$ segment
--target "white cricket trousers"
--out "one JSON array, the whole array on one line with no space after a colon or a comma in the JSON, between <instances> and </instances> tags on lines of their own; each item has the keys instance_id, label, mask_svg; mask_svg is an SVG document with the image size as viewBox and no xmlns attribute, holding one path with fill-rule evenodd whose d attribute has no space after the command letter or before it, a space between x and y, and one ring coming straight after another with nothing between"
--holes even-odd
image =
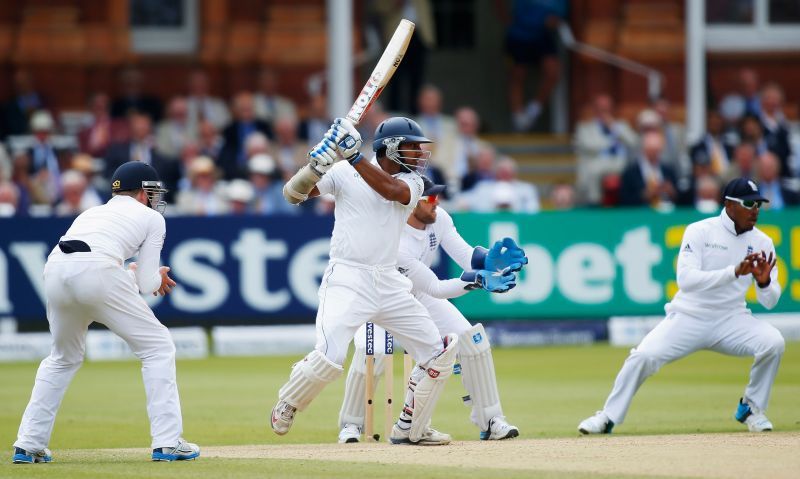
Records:
<instances>
[{"instance_id":1,"label":"white cricket trousers","mask_svg":"<svg viewBox=\"0 0 800 479\"><path fill-rule=\"evenodd\" d=\"M443 350L441 337L427 310L411 293L412 283L393 266L373 267L333 260L326 269L319 291L320 302L316 321L317 343L315 348L337 365L343 365L349 345L359 327L367 322L372 322L390 331L422 367Z\"/></svg>"},{"instance_id":2,"label":"white cricket trousers","mask_svg":"<svg viewBox=\"0 0 800 479\"><path fill-rule=\"evenodd\" d=\"M42 361L38 370L30 400L22 419L15 446L31 451L38 451L48 446L58 408L73 377L82 364L85 352L85 340L89 324L96 321L106 326L125 341L142 363L142 375L146 392L147 410L151 425L152 448L174 447L182 433L182 422L175 367L175 347L167 328L158 321L140 294L131 275L113 260L95 253L74 253L69 255L53 253L45 266L44 281L47 315L53 342L50 355ZM106 401L101 396L96 401Z\"/></svg>"},{"instance_id":3,"label":"white cricket trousers","mask_svg":"<svg viewBox=\"0 0 800 479\"><path fill-rule=\"evenodd\" d=\"M754 362L751 368L749 382L744 393L744 399L760 411L767 409L772 386L784 351L784 339L777 329L765 321L758 319L746 311L724 314L716 318L699 318L678 312L672 312L649 333L636 348L632 349L616 379L612 390L603 409L607 416L616 424L622 424L634 395L647 378L658 371L662 366L699 350L709 350L735 356L754 356Z\"/></svg>"}]
</instances>

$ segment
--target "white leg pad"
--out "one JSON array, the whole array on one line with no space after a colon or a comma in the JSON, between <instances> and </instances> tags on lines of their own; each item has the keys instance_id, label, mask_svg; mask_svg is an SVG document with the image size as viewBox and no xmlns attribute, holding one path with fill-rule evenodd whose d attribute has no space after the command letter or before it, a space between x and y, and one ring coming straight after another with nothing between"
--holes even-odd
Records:
<instances>
[{"instance_id":1,"label":"white leg pad","mask_svg":"<svg viewBox=\"0 0 800 479\"><path fill-rule=\"evenodd\" d=\"M424 369L424 376L417 382L414 393L412 422L408 438L413 442L419 442L423 435L428 429L435 406L447 380L452 374L457 352L458 336L450 333L447 337L447 346L440 355L428 362L427 368ZM413 373L411 378L416 379Z\"/></svg>"},{"instance_id":2,"label":"white leg pad","mask_svg":"<svg viewBox=\"0 0 800 479\"><path fill-rule=\"evenodd\" d=\"M294 407L299 411L303 411L325 386L339 377L343 372L343 368L326 358L321 352L314 350L301 361L294 364L289 380L279 391L279 398Z\"/></svg>"},{"instance_id":3,"label":"white leg pad","mask_svg":"<svg viewBox=\"0 0 800 479\"><path fill-rule=\"evenodd\" d=\"M354 355L347 375L344 396L339 418L339 427L342 428L347 424L355 424L363 427L364 423L365 409L365 398L366 380L365 382L366 369L365 365L366 359L366 353L364 348L356 347ZM382 373L384 363L384 355L375 355L375 365L374 372L375 380L373 383L375 390Z\"/></svg>"},{"instance_id":4,"label":"white leg pad","mask_svg":"<svg viewBox=\"0 0 800 479\"><path fill-rule=\"evenodd\" d=\"M484 431L488 429L489 421L496 416L503 416L502 411L490 343L482 324L479 323L461 334L459 338L459 353L462 370L462 382L471 399L472 407L472 421Z\"/></svg>"}]
</instances>

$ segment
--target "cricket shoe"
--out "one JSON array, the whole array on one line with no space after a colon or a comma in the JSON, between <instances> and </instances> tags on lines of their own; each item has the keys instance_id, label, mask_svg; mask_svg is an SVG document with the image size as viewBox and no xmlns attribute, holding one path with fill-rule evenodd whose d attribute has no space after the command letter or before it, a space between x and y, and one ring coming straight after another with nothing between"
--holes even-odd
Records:
<instances>
[{"instance_id":1,"label":"cricket shoe","mask_svg":"<svg viewBox=\"0 0 800 479\"><path fill-rule=\"evenodd\" d=\"M186 460L193 460L200 456L200 449L198 445L186 441L182 438L178 438L178 444L173 447L164 447L153 449L152 454L152 461L161 462L168 462Z\"/></svg>"},{"instance_id":2,"label":"cricket shoe","mask_svg":"<svg viewBox=\"0 0 800 479\"><path fill-rule=\"evenodd\" d=\"M739 422L747 425L750 432L765 432L774 430L772 424L763 412L754 409L742 400L741 398L734 417Z\"/></svg>"},{"instance_id":3,"label":"cricket shoe","mask_svg":"<svg viewBox=\"0 0 800 479\"><path fill-rule=\"evenodd\" d=\"M273 409L271 415L271 427L276 434L280 435L284 435L288 432L292 425L296 411L296 408L281 400Z\"/></svg>"},{"instance_id":4,"label":"cricket shoe","mask_svg":"<svg viewBox=\"0 0 800 479\"><path fill-rule=\"evenodd\" d=\"M610 420L608 416L602 411L598 411L595 415L583 420L578 427L578 431L583 434L610 434L614 426L614 422Z\"/></svg>"},{"instance_id":5,"label":"cricket shoe","mask_svg":"<svg viewBox=\"0 0 800 479\"><path fill-rule=\"evenodd\" d=\"M338 439L338 443L357 443L360 441L361 431L361 427L355 424L346 424L339 434Z\"/></svg>"},{"instance_id":6,"label":"cricket shoe","mask_svg":"<svg viewBox=\"0 0 800 479\"><path fill-rule=\"evenodd\" d=\"M52 462L52 454L49 449L45 448L40 451L27 451L19 447L15 447L12 462L15 464L47 463Z\"/></svg>"},{"instance_id":7,"label":"cricket shoe","mask_svg":"<svg viewBox=\"0 0 800 479\"><path fill-rule=\"evenodd\" d=\"M504 416L496 416L490 420L488 430L480 432L480 440L501 440L513 438L519 436L519 429L515 426L511 425L506 421Z\"/></svg>"},{"instance_id":8,"label":"cricket shoe","mask_svg":"<svg viewBox=\"0 0 800 479\"><path fill-rule=\"evenodd\" d=\"M409 437L410 433L410 429L401 429L396 423L392 429L390 440L391 444L418 445L427 446L444 445L449 444L452 440L451 436L448 434L440 432L432 428L428 427L418 442L412 442Z\"/></svg>"}]
</instances>

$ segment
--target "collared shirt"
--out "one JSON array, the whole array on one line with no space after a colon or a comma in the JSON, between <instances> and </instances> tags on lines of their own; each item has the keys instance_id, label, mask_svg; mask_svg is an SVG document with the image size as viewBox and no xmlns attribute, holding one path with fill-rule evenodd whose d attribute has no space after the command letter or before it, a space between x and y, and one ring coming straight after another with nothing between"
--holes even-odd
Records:
<instances>
[{"instance_id":1,"label":"collared shirt","mask_svg":"<svg viewBox=\"0 0 800 479\"><path fill-rule=\"evenodd\" d=\"M672 301L665 306L666 313L676 311L702 318L717 317L738 312L748 311L745 301L745 293L755 279L750 274L736 277L735 268L748 254L763 251L776 257L772 240L757 228L740 234L736 233L733 222L724 209L720 215L690 224L685 230L677 264L677 281L679 289ZM771 283L765 288L756 287L758 302L769 310L776 305L781 293L776 265L770 273Z\"/></svg>"},{"instance_id":2,"label":"collared shirt","mask_svg":"<svg viewBox=\"0 0 800 479\"><path fill-rule=\"evenodd\" d=\"M457 231L451 217L442 208L437 207L437 219L433 224L427 225L421 230L406 224L401 238L398 256L398 269L412 281L413 288L412 293L416 295L424 294L438 298L452 298L460 296L469 291L465 287L466 283L458 278L440 280L429 267L439 258L439 245L464 270L471 270L471 259L474 248L463 239Z\"/></svg>"},{"instance_id":3,"label":"collared shirt","mask_svg":"<svg viewBox=\"0 0 800 479\"><path fill-rule=\"evenodd\" d=\"M160 255L166 233L165 218L153 209L128 196L119 195L111 198L106 204L91 208L78 216L60 241L71 240L80 240L86 243L93 253L98 253L112 258L121 265L127 259L138 256L138 267L134 274L137 285L142 293L149 294L157 290L161 283L161 277L159 273ZM61 253L57 246L49 258Z\"/></svg>"},{"instance_id":4,"label":"collared shirt","mask_svg":"<svg viewBox=\"0 0 800 479\"><path fill-rule=\"evenodd\" d=\"M415 173L400 173L393 176L398 179L407 183L410 190L410 202L406 205L385 199L371 187L349 163L343 161L335 164L316 185L321 195L333 194L335 198L334 225L331 242L330 257L332 261L338 259L373 266L381 266L396 265L400 237L409 215L421 197L424 186L421 177ZM374 158L372 163L378 167Z\"/></svg>"}]
</instances>

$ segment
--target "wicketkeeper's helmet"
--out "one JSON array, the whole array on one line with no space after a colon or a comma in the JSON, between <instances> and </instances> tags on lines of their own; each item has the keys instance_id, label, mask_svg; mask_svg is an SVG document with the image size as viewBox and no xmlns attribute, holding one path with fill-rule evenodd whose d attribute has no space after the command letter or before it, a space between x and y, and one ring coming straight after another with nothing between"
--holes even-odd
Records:
<instances>
[{"instance_id":1,"label":"wicketkeeper's helmet","mask_svg":"<svg viewBox=\"0 0 800 479\"><path fill-rule=\"evenodd\" d=\"M137 161L130 161L119 166L112 175L111 181L112 193L142 189L146 192L150 206L163 214L166 203L163 199L164 195L168 190L164 188L157 172L153 167L144 163Z\"/></svg>"}]
</instances>

